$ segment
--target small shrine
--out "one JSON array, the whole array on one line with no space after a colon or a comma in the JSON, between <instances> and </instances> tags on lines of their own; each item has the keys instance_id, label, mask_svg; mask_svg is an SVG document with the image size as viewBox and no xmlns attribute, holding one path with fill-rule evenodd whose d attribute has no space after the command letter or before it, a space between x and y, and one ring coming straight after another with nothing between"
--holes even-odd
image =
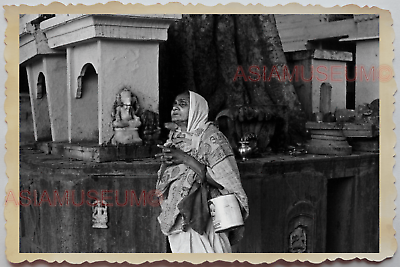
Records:
<instances>
[{"instance_id":1,"label":"small shrine","mask_svg":"<svg viewBox=\"0 0 400 267\"><path fill-rule=\"evenodd\" d=\"M99 162L144 157L154 154L159 133L158 117L159 111L159 92L158 69L159 43L167 39L167 31L170 24L179 19L182 15L122 15L100 14L59 14L55 15L25 15L21 18L20 37L21 63L26 67L30 91L35 141L42 150L48 153L60 154L68 157Z\"/></svg>"}]
</instances>

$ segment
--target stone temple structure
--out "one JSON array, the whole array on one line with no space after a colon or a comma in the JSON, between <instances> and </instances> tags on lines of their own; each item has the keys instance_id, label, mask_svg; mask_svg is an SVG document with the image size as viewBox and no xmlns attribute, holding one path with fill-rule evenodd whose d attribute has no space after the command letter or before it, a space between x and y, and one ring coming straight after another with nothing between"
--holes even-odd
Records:
<instances>
[{"instance_id":1,"label":"stone temple structure","mask_svg":"<svg viewBox=\"0 0 400 267\"><path fill-rule=\"evenodd\" d=\"M109 143L113 136L112 118L111 114L117 93L124 87L129 88L137 98L142 111L148 111L158 114L159 89L158 72L159 42L167 40L167 29L172 22L180 18L180 15L101 15L60 14L56 15L22 15L20 26L20 63L25 66L30 90L34 135L36 141L45 141L62 142L64 145L48 149L56 153L60 151L70 157L85 159L96 157L97 161L105 159L97 153L115 158L115 151L101 150L94 151L93 146ZM65 143L86 143L93 147L75 146L65 149Z\"/></svg>"},{"instance_id":2,"label":"stone temple structure","mask_svg":"<svg viewBox=\"0 0 400 267\"><path fill-rule=\"evenodd\" d=\"M35 140L76 143L83 142L102 144L108 142L113 134L111 112L116 95L121 88L128 86L137 97L142 109L158 113L159 90L158 79L158 68L159 42L167 40L167 29L172 21L179 19L180 15L84 15L80 14L32 15L21 16L20 31L20 63L25 66L29 83Z\"/></svg>"}]
</instances>

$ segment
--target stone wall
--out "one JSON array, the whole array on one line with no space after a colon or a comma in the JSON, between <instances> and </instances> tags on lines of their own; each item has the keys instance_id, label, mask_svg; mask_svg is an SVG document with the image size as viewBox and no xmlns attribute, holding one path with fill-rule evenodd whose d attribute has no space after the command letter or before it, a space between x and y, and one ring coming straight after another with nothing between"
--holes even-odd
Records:
<instances>
[{"instance_id":1,"label":"stone wall","mask_svg":"<svg viewBox=\"0 0 400 267\"><path fill-rule=\"evenodd\" d=\"M20 201L25 205L20 207L21 223L20 239L21 243L19 252L167 252L166 238L161 233L157 219L160 210L151 193L155 189L156 175L160 163L152 159L137 160L132 162L91 163L66 159L27 148L21 148L20 187L24 197ZM343 157L311 156L294 157L285 155L274 155L259 159L238 162L243 186L249 198L250 216L245 222L246 228L244 238L234 250L240 252L289 252L293 246L289 243L290 237L300 226L307 238L306 252L362 252L371 253L379 251L379 155L374 153L363 153ZM108 208L108 229L92 229L92 208L89 204L93 202L94 190L99 194L103 190L110 190L103 195L113 206ZM136 195L132 202L130 196L124 196L125 190L134 190ZM54 189L58 192L63 205L54 201ZM69 206L65 205L64 192L69 191ZM118 206L114 198L118 189ZM146 192L145 198L140 199L142 192ZM43 192L48 191L49 201ZM27 196L32 200L28 205Z\"/></svg>"}]
</instances>

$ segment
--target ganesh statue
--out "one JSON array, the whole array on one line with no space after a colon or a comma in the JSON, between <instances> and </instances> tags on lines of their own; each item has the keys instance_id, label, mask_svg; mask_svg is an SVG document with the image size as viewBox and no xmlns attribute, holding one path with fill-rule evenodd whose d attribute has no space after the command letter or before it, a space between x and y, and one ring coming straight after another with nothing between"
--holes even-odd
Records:
<instances>
[{"instance_id":1,"label":"ganesh statue","mask_svg":"<svg viewBox=\"0 0 400 267\"><path fill-rule=\"evenodd\" d=\"M140 107L138 101L137 97L127 88L122 88L116 96L116 99L113 106L112 117L112 124L114 132L114 135L112 139L112 144L116 145L121 144L141 144L142 140L139 136L138 129L141 125L141 121L139 116L137 116Z\"/></svg>"}]
</instances>

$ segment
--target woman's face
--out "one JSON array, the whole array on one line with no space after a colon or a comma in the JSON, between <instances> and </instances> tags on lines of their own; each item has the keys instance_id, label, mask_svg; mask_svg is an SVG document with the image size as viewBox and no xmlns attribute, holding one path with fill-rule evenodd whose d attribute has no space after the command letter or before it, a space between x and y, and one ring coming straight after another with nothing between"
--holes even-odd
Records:
<instances>
[{"instance_id":1,"label":"woman's face","mask_svg":"<svg viewBox=\"0 0 400 267\"><path fill-rule=\"evenodd\" d=\"M183 123L188 122L190 103L190 98L189 94L185 93L178 95L175 99L172 110L171 111L171 116L172 122L179 124Z\"/></svg>"}]
</instances>

